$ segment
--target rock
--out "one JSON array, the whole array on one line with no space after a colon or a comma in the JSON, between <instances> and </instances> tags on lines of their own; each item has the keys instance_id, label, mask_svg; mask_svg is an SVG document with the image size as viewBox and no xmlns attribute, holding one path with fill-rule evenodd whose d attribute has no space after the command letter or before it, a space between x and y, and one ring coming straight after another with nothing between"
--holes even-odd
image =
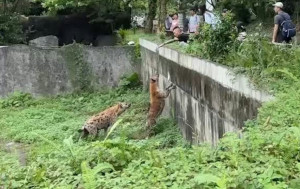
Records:
<instances>
[{"instance_id":1,"label":"rock","mask_svg":"<svg viewBox=\"0 0 300 189\"><path fill-rule=\"evenodd\" d=\"M134 41L130 41L129 43L128 41L128 45L135 45L135 42Z\"/></svg>"},{"instance_id":2,"label":"rock","mask_svg":"<svg viewBox=\"0 0 300 189\"><path fill-rule=\"evenodd\" d=\"M95 41L95 46L113 46L117 44L117 40L116 36L112 35L98 35Z\"/></svg>"},{"instance_id":3,"label":"rock","mask_svg":"<svg viewBox=\"0 0 300 189\"><path fill-rule=\"evenodd\" d=\"M29 40L29 44L30 46L43 47L58 47L58 38L55 36L49 35L51 36L46 36L37 38L30 41Z\"/></svg>"}]
</instances>

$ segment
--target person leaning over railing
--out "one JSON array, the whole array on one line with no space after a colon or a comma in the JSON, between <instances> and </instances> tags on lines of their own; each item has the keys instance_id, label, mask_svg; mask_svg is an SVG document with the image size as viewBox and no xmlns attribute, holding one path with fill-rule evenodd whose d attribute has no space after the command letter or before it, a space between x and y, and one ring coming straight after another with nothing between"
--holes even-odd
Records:
<instances>
[{"instance_id":1,"label":"person leaning over railing","mask_svg":"<svg viewBox=\"0 0 300 189\"><path fill-rule=\"evenodd\" d=\"M163 43L158 46L157 49L167 44L177 41L181 42L185 44L187 44L187 43L190 39L189 34L184 33L179 27L175 27L173 30L173 32L174 38Z\"/></svg>"}]
</instances>

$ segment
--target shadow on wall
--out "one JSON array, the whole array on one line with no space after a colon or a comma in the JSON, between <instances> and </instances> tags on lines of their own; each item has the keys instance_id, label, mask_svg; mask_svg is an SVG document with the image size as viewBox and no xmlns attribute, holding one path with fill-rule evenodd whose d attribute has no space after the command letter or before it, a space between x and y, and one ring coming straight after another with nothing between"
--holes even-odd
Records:
<instances>
[{"instance_id":1,"label":"shadow on wall","mask_svg":"<svg viewBox=\"0 0 300 189\"><path fill-rule=\"evenodd\" d=\"M23 29L27 35L27 42L33 39L44 36L53 35L57 36L59 39L59 46L70 44L74 41L87 45L100 46L115 45L117 41L116 42L116 37L113 33L113 29L118 29L122 27L126 29L130 27L130 14L124 12L116 14L104 19L104 18L96 22L91 23L89 18L85 15L78 15L56 16L31 16L25 21L23 25Z\"/></svg>"}]
</instances>

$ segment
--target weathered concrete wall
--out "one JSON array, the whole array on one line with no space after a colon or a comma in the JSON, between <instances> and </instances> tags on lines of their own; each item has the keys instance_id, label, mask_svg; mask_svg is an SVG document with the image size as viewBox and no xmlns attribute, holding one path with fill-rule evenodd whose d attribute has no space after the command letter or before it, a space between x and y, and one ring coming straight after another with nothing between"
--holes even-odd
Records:
<instances>
[{"instance_id":1,"label":"weathered concrete wall","mask_svg":"<svg viewBox=\"0 0 300 189\"><path fill-rule=\"evenodd\" d=\"M65 46L61 48L40 48L23 45L15 45L17 46L0 47L0 96L6 96L15 91L19 91L31 93L36 96L41 95L53 95L66 92L71 92L83 85L87 84L94 88L100 89L103 87L113 87L117 85L120 78L125 74L137 71L138 63L135 62L134 53L134 47L120 47L116 46L108 47L93 47L78 45ZM84 84L79 82L85 81Z\"/></svg>"},{"instance_id":2,"label":"weathered concrete wall","mask_svg":"<svg viewBox=\"0 0 300 189\"><path fill-rule=\"evenodd\" d=\"M195 143L199 143L208 142L214 145L226 132L239 130L243 125L245 121L256 117L258 108L260 107L262 102L270 100L272 97L260 91L255 90L253 86L249 83L247 78L243 76L233 76L227 67L186 55L165 47L159 49L159 57L156 51L157 45L151 42L144 40L140 40L142 59L142 76L144 86L149 87L149 77L156 73L160 73L160 85L163 90L171 81L177 85L176 90L172 92L166 103L164 114L174 116L178 122L185 138Z\"/></svg>"}]
</instances>

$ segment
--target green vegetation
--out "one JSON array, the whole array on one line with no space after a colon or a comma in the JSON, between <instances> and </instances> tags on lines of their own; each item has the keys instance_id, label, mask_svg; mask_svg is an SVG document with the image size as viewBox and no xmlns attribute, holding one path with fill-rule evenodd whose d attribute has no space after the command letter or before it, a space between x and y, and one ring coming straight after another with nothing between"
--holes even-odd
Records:
<instances>
[{"instance_id":1,"label":"green vegetation","mask_svg":"<svg viewBox=\"0 0 300 189\"><path fill-rule=\"evenodd\" d=\"M22 30L22 26L20 16L17 14L1 14L1 11L0 14L0 45L14 44L19 43L23 43L25 40L25 35Z\"/></svg>"},{"instance_id":2,"label":"green vegetation","mask_svg":"<svg viewBox=\"0 0 300 189\"><path fill-rule=\"evenodd\" d=\"M233 23L234 23L232 14L228 13L227 15L223 17L219 16L221 19L220 23L214 28L207 24L203 24L200 28L199 35L195 35L192 43L186 48L186 52L190 54L209 59L215 61L221 61L225 57L235 44L237 32L234 26L233 28Z\"/></svg>"},{"instance_id":3,"label":"green vegetation","mask_svg":"<svg viewBox=\"0 0 300 189\"><path fill-rule=\"evenodd\" d=\"M50 13L54 13L54 14L67 11L67 12L72 13L76 13L85 12L89 10L92 11L90 16L98 15L100 17L104 15L109 12L115 12L122 11L127 8L128 8L128 2L123 1L119 0L103 0L99 1L93 0L81 0L77 1L71 0L43 0L43 5Z\"/></svg>"},{"instance_id":4,"label":"green vegetation","mask_svg":"<svg viewBox=\"0 0 300 189\"><path fill-rule=\"evenodd\" d=\"M143 138L148 106L148 95L139 88L131 89L129 83L135 83L134 75L123 79L119 89L108 91L67 95L50 98L35 99L22 93L0 101L4 105L0 111L0 138L5 141L12 140L28 144L28 159L27 166L23 167L18 164L16 154L5 153L5 148L1 148L0 185L6 188L221 188L235 188L256 189L263 188L294 189L298 188L300 181L300 148L300 86L299 79L287 72L280 71L287 74L281 81L291 82L288 78L293 78L293 88L286 87L287 92L278 93L276 100L265 104L260 110L258 119L246 122L242 138L238 138L238 134L228 133L215 148L206 145L192 146L185 144L176 125L170 120L161 118L155 129L155 136L146 140ZM96 141L89 139L85 141L78 140L79 135L77 131L88 117L118 102L119 101L131 102L132 106L118 121L112 133L106 139L102 131Z\"/></svg>"},{"instance_id":5,"label":"green vegetation","mask_svg":"<svg viewBox=\"0 0 300 189\"><path fill-rule=\"evenodd\" d=\"M137 30L135 34L133 31L134 30L128 30L127 35L127 41L130 42L128 41L133 41L137 44L139 43L139 39L141 38L145 39L159 43L160 42L162 42L156 34L147 34L142 30Z\"/></svg>"},{"instance_id":6,"label":"green vegetation","mask_svg":"<svg viewBox=\"0 0 300 189\"><path fill-rule=\"evenodd\" d=\"M30 144L28 151L28 163L26 167L19 166L17 162L16 154L9 154L5 152L4 144L1 145L0 186L7 188L43 188L47 187L52 188L76 188L79 186L86 188L92 188L96 185L106 188L110 188L110 180L117 186L118 180L121 174L131 163L136 161L141 162L140 158L150 158L149 153L156 153L156 149L158 149L176 146L183 142L178 130L173 122L169 120L162 119L159 123L156 129L156 136L148 140L134 140L142 137L148 107L148 95L142 91L139 87L135 89L127 89L126 88L102 92L76 94L47 98L38 99L28 98L28 95L16 94L12 97L1 101L4 104L10 104L12 100L26 102L19 106L6 106L0 109L0 126L3 131L0 135L1 140L8 141L12 140L24 143ZM119 101L131 102L132 106L120 119L119 125L112 133L106 141L102 141L105 137L101 131L96 142L89 139L86 141L78 141L79 135L77 131L88 117L108 107L117 103Z\"/></svg>"},{"instance_id":7,"label":"green vegetation","mask_svg":"<svg viewBox=\"0 0 300 189\"><path fill-rule=\"evenodd\" d=\"M223 63L234 68L237 73L244 73L248 75L254 83L258 85L260 89L261 88L273 93L276 92L288 92L292 86L294 89L299 83L299 81L297 85L298 78L300 78L300 73L299 69L300 63L299 59L300 57L300 48L296 46L278 46L270 44L270 40L264 36L256 35L249 36L247 41L241 44L235 49L232 50L227 57L227 60Z\"/></svg>"}]
</instances>

